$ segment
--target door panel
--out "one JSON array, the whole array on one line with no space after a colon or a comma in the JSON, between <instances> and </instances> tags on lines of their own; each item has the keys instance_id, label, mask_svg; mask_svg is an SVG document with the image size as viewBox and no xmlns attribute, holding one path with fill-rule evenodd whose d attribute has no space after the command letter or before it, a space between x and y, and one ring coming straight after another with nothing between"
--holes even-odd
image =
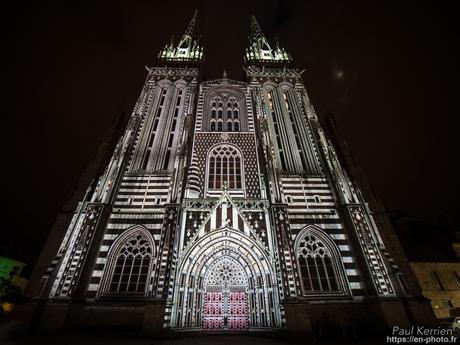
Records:
<instances>
[{"instance_id":1,"label":"door panel","mask_svg":"<svg viewBox=\"0 0 460 345\"><path fill-rule=\"evenodd\" d=\"M223 330L224 326L223 296L223 292L206 292L205 296L205 300L203 320L203 330L209 332L218 332Z\"/></svg>"},{"instance_id":2,"label":"door panel","mask_svg":"<svg viewBox=\"0 0 460 345\"><path fill-rule=\"evenodd\" d=\"M206 292L205 297L205 301L203 313L203 323L202 327L205 332L220 332L226 330L233 332L240 332L248 330L248 310L247 293L244 291L231 291L227 293L219 292Z\"/></svg>"},{"instance_id":3,"label":"door panel","mask_svg":"<svg viewBox=\"0 0 460 345\"><path fill-rule=\"evenodd\" d=\"M247 293L240 291L236 292L230 291L228 299L228 327L229 331L248 331L248 312L247 297Z\"/></svg>"}]
</instances>

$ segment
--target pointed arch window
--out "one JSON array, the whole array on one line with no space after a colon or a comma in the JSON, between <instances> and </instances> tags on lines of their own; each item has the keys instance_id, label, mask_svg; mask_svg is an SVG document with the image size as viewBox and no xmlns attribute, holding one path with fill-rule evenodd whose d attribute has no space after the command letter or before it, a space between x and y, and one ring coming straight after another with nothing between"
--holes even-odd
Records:
<instances>
[{"instance_id":1,"label":"pointed arch window","mask_svg":"<svg viewBox=\"0 0 460 345\"><path fill-rule=\"evenodd\" d=\"M204 109L202 121L202 129L212 131L235 131L235 127L238 127L237 131L246 131L248 127L246 115L245 100L245 94L239 90L225 86L225 91L221 93L219 92L221 87L206 92L210 92L211 95L205 97L205 102L206 108ZM215 129L211 129L212 125L212 120L217 120L216 122ZM221 129L218 121L223 120L222 127ZM239 121L239 125L235 125L235 120ZM231 125L227 124L229 120L233 123Z\"/></svg>"},{"instance_id":2,"label":"pointed arch window","mask_svg":"<svg viewBox=\"0 0 460 345\"><path fill-rule=\"evenodd\" d=\"M217 124L217 131L223 131L223 122L221 121L220 120Z\"/></svg>"},{"instance_id":3,"label":"pointed arch window","mask_svg":"<svg viewBox=\"0 0 460 345\"><path fill-rule=\"evenodd\" d=\"M215 131L216 129L216 122L215 121L211 121L211 129L210 127L211 131Z\"/></svg>"},{"instance_id":4,"label":"pointed arch window","mask_svg":"<svg viewBox=\"0 0 460 345\"><path fill-rule=\"evenodd\" d=\"M336 270L334 268L333 257L330 250L324 243L311 233L306 233L300 241L297 247L297 257L304 293L321 292L339 292L339 287Z\"/></svg>"},{"instance_id":5,"label":"pointed arch window","mask_svg":"<svg viewBox=\"0 0 460 345\"><path fill-rule=\"evenodd\" d=\"M240 151L234 147L229 145L221 145L211 150L208 159L208 189L219 189L223 188L224 184L227 184L228 189L233 190L238 189L242 189L242 159Z\"/></svg>"},{"instance_id":6,"label":"pointed arch window","mask_svg":"<svg viewBox=\"0 0 460 345\"><path fill-rule=\"evenodd\" d=\"M138 294L145 295L147 290L147 285L150 274L153 254L153 245L151 241L145 234L140 231L136 231L124 241L121 245L117 247L115 252L110 260L111 262L111 273L106 292L108 294Z\"/></svg>"}]
</instances>

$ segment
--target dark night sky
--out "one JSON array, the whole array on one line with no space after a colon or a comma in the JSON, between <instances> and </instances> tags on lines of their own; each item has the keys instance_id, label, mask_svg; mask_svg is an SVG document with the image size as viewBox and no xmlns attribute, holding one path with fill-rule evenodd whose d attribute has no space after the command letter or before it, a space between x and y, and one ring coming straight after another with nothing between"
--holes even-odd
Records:
<instances>
[{"instance_id":1,"label":"dark night sky","mask_svg":"<svg viewBox=\"0 0 460 345\"><path fill-rule=\"evenodd\" d=\"M197 2L157 1L48 3L43 1L31 3L18 2L3 10L3 81L5 100L3 133L6 176L4 182L1 249L4 254L30 262L36 258L59 209L68 197L82 170L94 153L107 126L118 112L130 113L142 87L146 73L144 66L153 64L157 53L174 33L177 38L182 34L195 8L199 10L199 25L206 53L205 78L212 79L220 77L224 68L231 79L241 79L243 54L249 32L249 16L254 13L270 41L276 36L294 58L297 67L306 69L303 80L319 116L332 111L355 157L389 210L401 209L414 216L434 220L443 214L450 214L459 226L458 203L459 183L457 165L459 157L457 127L459 123L457 105L459 90L459 28L455 10L437 2L405 1L368 2L282 1L260 1L205 1Z\"/></svg>"}]
</instances>

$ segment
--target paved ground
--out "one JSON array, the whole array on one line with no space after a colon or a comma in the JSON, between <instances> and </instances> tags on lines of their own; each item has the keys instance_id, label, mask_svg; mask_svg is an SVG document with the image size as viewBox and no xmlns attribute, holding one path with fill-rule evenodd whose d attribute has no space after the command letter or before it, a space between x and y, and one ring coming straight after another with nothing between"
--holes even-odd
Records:
<instances>
[{"instance_id":1,"label":"paved ground","mask_svg":"<svg viewBox=\"0 0 460 345\"><path fill-rule=\"evenodd\" d=\"M246 335L205 335L189 337L167 337L163 338L147 337L119 336L116 337L96 335L92 336L88 335L74 335L46 336L38 335L22 337L13 341L2 343L2 345L68 345L120 345L124 344L135 345L255 345L259 344L268 345L314 344L319 345L350 344L380 344L375 341L355 341L351 342L337 341L317 342L313 340L305 339L305 341L295 341L293 342L289 339L269 338L260 336Z\"/></svg>"},{"instance_id":2,"label":"paved ground","mask_svg":"<svg viewBox=\"0 0 460 345\"><path fill-rule=\"evenodd\" d=\"M301 337L295 338L268 333L231 334L225 334L215 335L195 333L186 333L163 336L164 337L147 336L143 336L128 334L106 334L72 333L47 335L45 334L26 334L22 332L18 332L12 324L7 327L0 328L0 344L3 345L109 345L122 345L126 344L133 345L255 345L259 344L268 345L295 345L304 344L323 345L346 344L385 344L385 342L367 341L321 341L319 342L307 337Z\"/></svg>"}]
</instances>

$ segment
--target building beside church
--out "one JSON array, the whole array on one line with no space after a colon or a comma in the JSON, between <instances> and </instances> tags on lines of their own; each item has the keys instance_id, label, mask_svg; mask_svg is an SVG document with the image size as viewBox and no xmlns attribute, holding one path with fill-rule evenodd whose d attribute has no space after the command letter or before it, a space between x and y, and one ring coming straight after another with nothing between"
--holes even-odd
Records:
<instances>
[{"instance_id":1,"label":"building beside church","mask_svg":"<svg viewBox=\"0 0 460 345\"><path fill-rule=\"evenodd\" d=\"M454 261L452 262L410 262L410 265L414 272L422 288L423 295L429 299L434 312L437 319L442 320L450 321L455 317L460 316L460 261Z\"/></svg>"},{"instance_id":2,"label":"building beside church","mask_svg":"<svg viewBox=\"0 0 460 345\"><path fill-rule=\"evenodd\" d=\"M30 299L23 309L40 304L35 318L42 328L77 327L112 327L155 331L185 329L213 332L242 332L256 329L306 331L320 334L334 330L346 336L355 336L364 331L382 330L395 324L426 323L433 321L429 301L419 298L420 290L383 209L340 139L332 120L321 127L302 80L302 71L294 67L292 57L278 44L271 46L254 17L251 22L251 31L244 61L245 81L230 80L225 73L220 80L202 80L204 52L196 33L196 13L179 42L171 42L159 53L157 62L147 69L147 78L130 118L104 169L80 199L67 223L61 220L52 233L37 265L27 295Z\"/></svg>"},{"instance_id":3,"label":"building beside church","mask_svg":"<svg viewBox=\"0 0 460 345\"><path fill-rule=\"evenodd\" d=\"M444 323L451 323L455 317L460 317L460 233L447 215L436 221L429 221L407 215L402 212L398 212L390 217L410 265L421 287L423 296L431 301L431 306L437 319Z\"/></svg>"}]
</instances>

